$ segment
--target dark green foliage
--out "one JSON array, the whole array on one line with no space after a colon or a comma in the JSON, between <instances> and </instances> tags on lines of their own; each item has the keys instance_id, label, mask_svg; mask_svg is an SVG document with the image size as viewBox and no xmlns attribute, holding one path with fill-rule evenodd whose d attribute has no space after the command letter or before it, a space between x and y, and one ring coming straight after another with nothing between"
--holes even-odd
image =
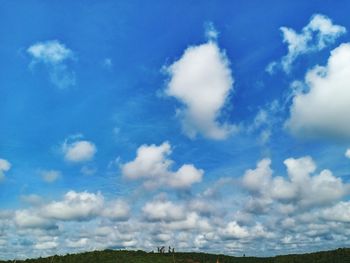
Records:
<instances>
[{"instance_id":1,"label":"dark green foliage","mask_svg":"<svg viewBox=\"0 0 350 263\"><path fill-rule=\"evenodd\" d=\"M113 250L96 251L77 254L70 254L63 256L57 256L45 258L29 259L22 261L17 261L17 263L21 262L32 263L104 263L175 263L215 263L218 257L221 263L350 263L350 248L344 248L331 251L327 251L300 255L289 255L266 258L246 257L234 257L230 256L201 253L185 253L165 254L149 253L142 251L129 251L121 250L117 251ZM8 262L9 263L14 261L0 261L0 263Z\"/></svg>"}]
</instances>

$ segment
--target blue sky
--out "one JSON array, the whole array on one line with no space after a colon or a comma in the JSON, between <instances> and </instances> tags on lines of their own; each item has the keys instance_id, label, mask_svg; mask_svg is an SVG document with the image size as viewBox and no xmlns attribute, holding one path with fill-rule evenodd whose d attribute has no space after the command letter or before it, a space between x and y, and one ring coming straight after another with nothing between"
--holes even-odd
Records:
<instances>
[{"instance_id":1,"label":"blue sky","mask_svg":"<svg viewBox=\"0 0 350 263\"><path fill-rule=\"evenodd\" d=\"M348 1L177 1L79 1L0 1L0 124L0 257L6 259L32 257L108 248L142 249L150 251L161 245L171 245L177 249L263 256L295 252L304 252L348 246L350 214L349 153L350 55Z\"/></svg>"}]
</instances>

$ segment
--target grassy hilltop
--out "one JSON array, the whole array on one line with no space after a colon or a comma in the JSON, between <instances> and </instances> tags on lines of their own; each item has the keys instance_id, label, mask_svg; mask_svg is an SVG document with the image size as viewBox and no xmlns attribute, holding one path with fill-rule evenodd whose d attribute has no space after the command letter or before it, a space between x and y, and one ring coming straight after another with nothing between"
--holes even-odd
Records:
<instances>
[{"instance_id":1,"label":"grassy hilltop","mask_svg":"<svg viewBox=\"0 0 350 263\"><path fill-rule=\"evenodd\" d=\"M149 253L142 251L119 251L109 250L89 252L77 254L70 254L63 256L57 256L45 258L31 259L20 261L16 261L16 263L22 262L33 263L73 263L77 262L82 263L114 263L118 262L123 263L200 263L215 263L218 258L220 263L303 263L350 263L350 248L344 248L331 251L327 251L300 255L289 255L266 258L248 257L234 257L230 256L201 253L185 253L165 254ZM15 262L13 261L0 261L1 262Z\"/></svg>"}]
</instances>

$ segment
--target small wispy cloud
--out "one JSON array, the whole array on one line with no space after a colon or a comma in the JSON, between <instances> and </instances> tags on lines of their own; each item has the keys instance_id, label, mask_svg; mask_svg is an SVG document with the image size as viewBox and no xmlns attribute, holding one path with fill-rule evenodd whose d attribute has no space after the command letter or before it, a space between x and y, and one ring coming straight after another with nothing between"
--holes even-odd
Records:
<instances>
[{"instance_id":1,"label":"small wispy cloud","mask_svg":"<svg viewBox=\"0 0 350 263\"><path fill-rule=\"evenodd\" d=\"M11 167L11 163L7 160L5 159L1 159L0 157L0 181L2 181L5 177L5 172L9 171Z\"/></svg>"},{"instance_id":2,"label":"small wispy cloud","mask_svg":"<svg viewBox=\"0 0 350 263\"><path fill-rule=\"evenodd\" d=\"M39 170L39 173L43 180L48 183L52 183L54 182L61 177L61 172L57 170Z\"/></svg>"},{"instance_id":3,"label":"small wispy cloud","mask_svg":"<svg viewBox=\"0 0 350 263\"><path fill-rule=\"evenodd\" d=\"M43 64L47 69L49 73L49 78L52 84L61 89L67 88L71 86L74 86L76 82L75 73L74 71L70 70L66 62L70 60L74 60L74 55L73 51L68 48L63 44L56 40L49 40L51 41L39 42L34 44L27 49L27 53L32 57L32 60L30 66L34 67L38 64Z\"/></svg>"},{"instance_id":4,"label":"small wispy cloud","mask_svg":"<svg viewBox=\"0 0 350 263\"><path fill-rule=\"evenodd\" d=\"M280 29L282 32L283 38L283 42L287 44L288 48L288 53L282 58L280 62L273 61L267 66L266 70L271 74L275 71L277 67L281 66L286 73L290 73L293 62L301 55L314 52L319 51L334 43L338 37L346 33L346 28L342 26L333 24L332 20L326 16L321 14L316 14L311 18L309 23L305 27L304 26L299 34L294 29L286 27L281 27Z\"/></svg>"}]
</instances>

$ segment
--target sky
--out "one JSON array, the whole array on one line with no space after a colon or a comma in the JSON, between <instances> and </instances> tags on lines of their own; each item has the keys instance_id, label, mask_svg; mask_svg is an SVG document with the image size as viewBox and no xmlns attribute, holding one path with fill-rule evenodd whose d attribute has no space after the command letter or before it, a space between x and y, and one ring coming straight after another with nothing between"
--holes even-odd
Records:
<instances>
[{"instance_id":1,"label":"sky","mask_svg":"<svg viewBox=\"0 0 350 263\"><path fill-rule=\"evenodd\" d=\"M350 106L350 37L349 2L321 0L299 1L252 0L248 1L136 1L0 0L0 259L35 257L104 249L138 249L152 251L163 245L174 247L176 251L201 251L239 256L243 255L266 256L291 253L302 253L350 246Z\"/></svg>"}]
</instances>

